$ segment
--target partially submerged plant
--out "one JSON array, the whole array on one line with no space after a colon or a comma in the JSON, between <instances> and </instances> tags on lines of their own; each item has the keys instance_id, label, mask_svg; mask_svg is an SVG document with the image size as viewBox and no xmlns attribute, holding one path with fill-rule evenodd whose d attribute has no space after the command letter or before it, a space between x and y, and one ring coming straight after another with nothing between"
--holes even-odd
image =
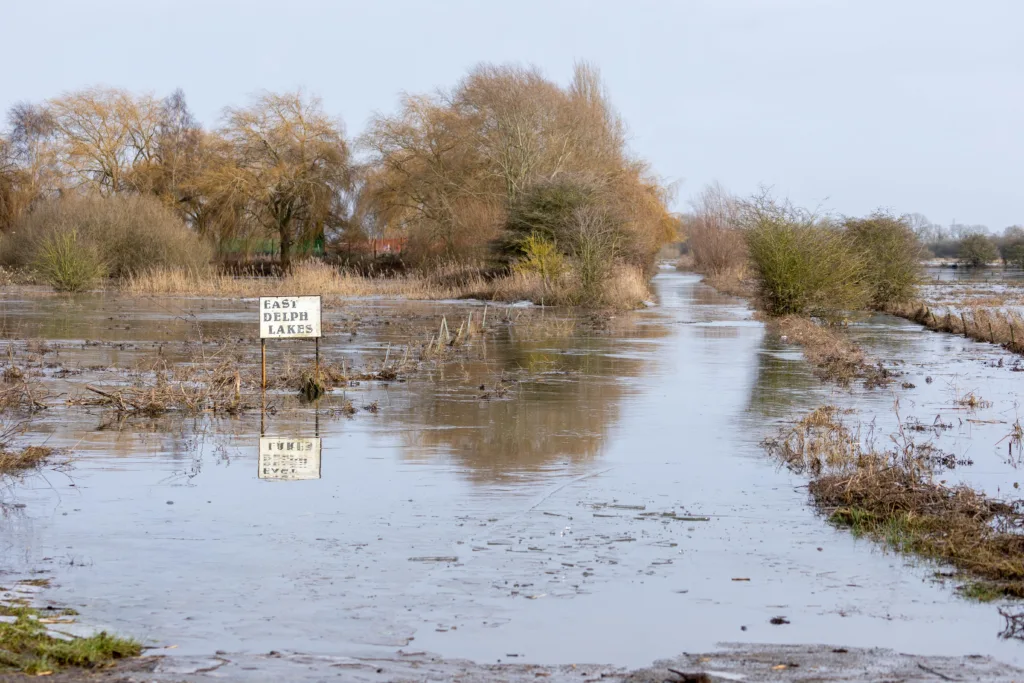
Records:
<instances>
[{"instance_id":1,"label":"partially submerged plant","mask_svg":"<svg viewBox=\"0 0 1024 683\"><path fill-rule=\"evenodd\" d=\"M893 373L879 363L871 362L860 347L851 342L839 326L821 323L804 316L789 315L769 319L768 328L778 336L801 345L804 355L815 367L815 372L822 380L833 381L844 387L859 379L867 389L873 389L890 383Z\"/></svg>"},{"instance_id":2,"label":"partially submerged plant","mask_svg":"<svg viewBox=\"0 0 1024 683\"><path fill-rule=\"evenodd\" d=\"M0 476L6 475L19 474L38 468L53 455L55 449L44 446L30 446L19 449L9 450L4 444L0 443Z\"/></svg>"},{"instance_id":3,"label":"partially submerged plant","mask_svg":"<svg viewBox=\"0 0 1024 683\"><path fill-rule=\"evenodd\" d=\"M972 411L991 407L993 405L991 401L986 400L977 395L973 390L961 396L959 394L956 399L956 404Z\"/></svg>"},{"instance_id":4,"label":"partially submerged plant","mask_svg":"<svg viewBox=\"0 0 1024 683\"><path fill-rule=\"evenodd\" d=\"M953 564L960 575L976 584L965 593L973 597L992 594L1024 598L1024 536L1019 532L1024 523L1024 506L1021 501L1006 502L992 499L965 486L948 487L934 480L933 475L942 462L931 445L915 443L902 428L890 437L891 447L884 451L864 444L858 433L844 425L836 408L825 406L764 443L769 452L795 470L811 474L809 490L818 508L835 524L883 542L895 549Z\"/></svg>"}]
</instances>

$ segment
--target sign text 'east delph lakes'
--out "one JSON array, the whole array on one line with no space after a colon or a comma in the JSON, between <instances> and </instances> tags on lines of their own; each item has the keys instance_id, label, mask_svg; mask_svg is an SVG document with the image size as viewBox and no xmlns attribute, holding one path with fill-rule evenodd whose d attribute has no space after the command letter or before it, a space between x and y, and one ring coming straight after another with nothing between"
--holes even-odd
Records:
<instances>
[{"instance_id":1,"label":"sign text 'east delph lakes'","mask_svg":"<svg viewBox=\"0 0 1024 683\"><path fill-rule=\"evenodd\" d=\"M321 338L321 296L316 296L287 296L259 297L260 316L260 338Z\"/></svg>"},{"instance_id":2,"label":"sign text 'east delph lakes'","mask_svg":"<svg viewBox=\"0 0 1024 683\"><path fill-rule=\"evenodd\" d=\"M291 481L319 479L321 466L321 439L317 437L306 438L284 437L261 437L259 441L259 478Z\"/></svg>"}]
</instances>

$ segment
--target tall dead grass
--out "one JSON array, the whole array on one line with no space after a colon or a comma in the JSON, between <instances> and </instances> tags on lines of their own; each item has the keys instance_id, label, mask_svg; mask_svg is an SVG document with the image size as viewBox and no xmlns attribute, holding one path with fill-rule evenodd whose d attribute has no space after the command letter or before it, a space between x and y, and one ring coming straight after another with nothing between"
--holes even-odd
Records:
<instances>
[{"instance_id":1,"label":"tall dead grass","mask_svg":"<svg viewBox=\"0 0 1024 683\"><path fill-rule=\"evenodd\" d=\"M287 295L335 295L343 297L361 297L378 296L417 299L434 299L449 298L467 288L433 284L429 279L415 275L403 275L395 277L377 277L357 275L343 272L324 263L310 261L296 265L290 273L280 277L262 277L236 276L217 272L211 269L156 268L122 279L120 289L129 294L142 296L167 295L214 297L245 297Z\"/></svg>"},{"instance_id":2,"label":"tall dead grass","mask_svg":"<svg viewBox=\"0 0 1024 683\"><path fill-rule=\"evenodd\" d=\"M228 275L205 269L159 268L128 276L121 281L121 291L139 296L174 295L180 296L239 297L321 294L346 298L373 297L431 300L473 298L510 302L525 300L547 305L577 305L581 303L572 274L567 274L553 287L539 273L519 272L492 278L485 277L480 271L441 269L426 275L414 273L391 277L364 276L341 271L322 262L310 261L298 265L287 275L280 277L244 277ZM623 266L616 268L604 285L600 305L618 309L636 308L652 297L645 276L641 269Z\"/></svg>"},{"instance_id":3,"label":"tall dead grass","mask_svg":"<svg viewBox=\"0 0 1024 683\"><path fill-rule=\"evenodd\" d=\"M1024 355L1024 316L1017 312L980 307L974 307L957 311L947 310L936 314L924 301L904 304L895 304L886 308L886 312L915 322L933 330L960 335L979 341L999 345L1011 352Z\"/></svg>"},{"instance_id":4,"label":"tall dead grass","mask_svg":"<svg viewBox=\"0 0 1024 683\"><path fill-rule=\"evenodd\" d=\"M0 444L0 476L8 476L21 474L38 468L53 455L54 449L43 446L30 446L16 450L8 450Z\"/></svg>"}]
</instances>

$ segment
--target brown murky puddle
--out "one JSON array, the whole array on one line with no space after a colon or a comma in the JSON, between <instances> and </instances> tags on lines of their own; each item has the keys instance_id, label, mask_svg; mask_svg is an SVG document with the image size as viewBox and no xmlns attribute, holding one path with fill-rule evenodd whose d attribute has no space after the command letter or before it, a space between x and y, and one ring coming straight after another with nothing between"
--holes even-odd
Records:
<instances>
[{"instance_id":1,"label":"brown murky puddle","mask_svg":"<svg viewBox=\"0 0 1024 683\"><path fill-rule=\"evenodd\" d=\"M973 463L949 474L996 494L1021 478L1003 437L1016 414L1021 375L988 346L928 332L894 318L875 318L854 331L873 355L901 363L905 373L891 390L843 392L819 383L796 350L769 340L741 303L714 293L693 276L666 272L655 280L661 304L608 332L535 339L503 335L464 359L393 384L368 381L345 392L356 407L376 402L380 411L340 415L340 391L313 408L280 395L263 428L267 435L322 438L320 479L272 482L258 477L260 417L111 421L102 409L49 409L31 428L53 446L74 447L73 467L41 473L3 492L2 576L50 575L55 581L39 598L76 607L90 625L137 637L182 663L217 651L254 656L273 651L316 657L389 657L422 652L488 664L593 662L633 668L676 653L710 651L723 642L884 647L919 655L981 654L1024 666L1022 644L997 638L1004 622L992 605L971 604L931 578L937 567L898 556L828 526L808 505L804 481L767 460L759 443L778 423L829 401L856 408L884 439L896 422L892 401L898 395L902 420L953 425L934 434L938 445ZM8 336L59 341L61 363L87 371L63 380L66 393L112 364L123 366L188 336L199 319L205 335L251 337L252 302L7 298L0 306ZM395 307L426 320L465 314L468 304L401 304L365 301L339 307L325 317L337 327L323 349L327 359L378 357L388 342L403 344L409 331L355 321ZM989 408L966 412L954 398L970 390L993 402ZM500 397L492 392L505 376L524 378Z\"/></svg>"}]
</instances>

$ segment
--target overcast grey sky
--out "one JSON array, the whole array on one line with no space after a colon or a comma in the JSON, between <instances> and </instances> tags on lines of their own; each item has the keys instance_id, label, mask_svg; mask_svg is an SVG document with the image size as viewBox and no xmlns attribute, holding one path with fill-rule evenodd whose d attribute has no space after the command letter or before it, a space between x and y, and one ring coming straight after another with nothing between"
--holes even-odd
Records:
<instances>
[{"instance_id":1,"label":"overcast grey sky","mask_svg":"<svg viewBox=\"0 0 1024 683\"><path fill-rule=\"evenodd\" d=\"M329 111L343 118L350 134L360 133L372 111L393 111L400 91L417 92L454 84L469 67L480 61L534 63L559 82L568 80L574 60L587 59L601 68L614 101L630 126L632 147L664 180L679 183L677 209L713 179L743 195L766 183L798 203L859 215L880 207L925 214L935 222L983 223L995 230L1024 221L1024 8L1022 0L629 0L384 1L242 0L90 0L5 1L0 12L0 109L22 100L38 101L70 89L100 84L163 95L183 87L194 110L205 123L214 124L223 106L240 104L254 91L302 86L322 96Z\"/></svg>"}]
</instances>

